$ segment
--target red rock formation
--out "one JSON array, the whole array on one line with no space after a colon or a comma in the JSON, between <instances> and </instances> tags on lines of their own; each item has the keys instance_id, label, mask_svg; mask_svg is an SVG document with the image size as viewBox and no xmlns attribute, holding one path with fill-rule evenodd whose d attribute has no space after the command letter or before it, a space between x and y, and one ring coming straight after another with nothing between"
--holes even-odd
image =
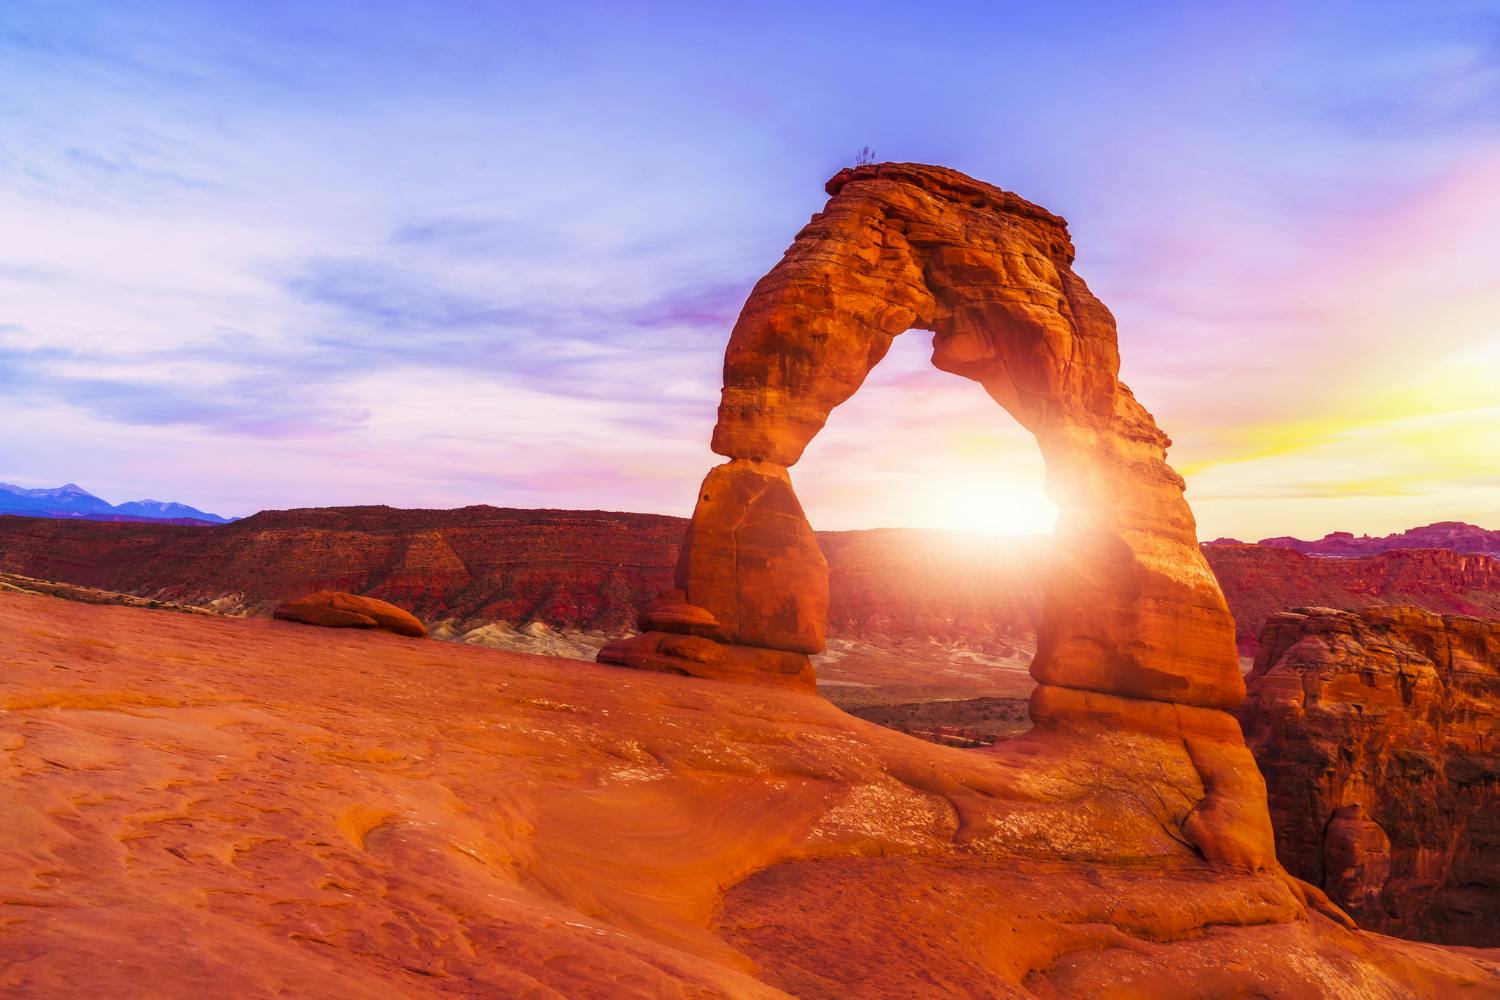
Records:
<instances>
[{"instance_id":1,"label":"red rock formation","mask_svg":"<svg viewBox=\"0 0 1500 1000\"><path fill-rule=\"evenodd\" d=\"M1221 808L1224 786L1205 793L1181 740L1215 742L1198 721L1223 714L1156 704L1153 732L1068 730L1020 737L991 751L940 748L849 717L821 699L763 687L702 681L383 635L102 606L0 592L0 913L0 995L13 996L400 998L504 997L713 998L1036 998L1249 997L1419 1000L1494 997L1500 986L1495 966L1444 949L1350 931L1319 913L1281 873L1209 866L1179 838L1179 816Z\"/></svg>"},{"instance_id":2,"label":"red rock formation","mask_svg":"<svg viewBox=\"0 0 1500 1000\"><path fill-rule=\"evenodd\" d=\"M359 593L396 603L426 621L503 621L519 626L535 620L557 627L597 629L619 633L631 628L647 600L669 583L686 522L682 518L589 511L517 510L479 506L453 510L403 510L386 507L322 508L264 512L230 525L206 529L139 524L103 524L0 517L0 569L159 599L219 606L252 614L268 614L281 602L319 589Z\"/></svg>"},{"instance_id":3,"label":"red rock formation","mask_svg":"<svg viewBox=\"0 0 1500 1000\"><path fill-rule=\"evenodd\" d=\"M1063 221L1015 196L942 168L890 163L842 172L828 184L831 199L752 293L730 338L713 449L731 460L710 471L701 489L672 590L644 612L641 634L603 647L599 662L704 677L813 687L805 655L823 648L828 568L792 490L788 470L836 406L852 395L898 334L914 326L934 331L934 365L975 380L1036 435L1048 467L1048 489L1061 508L1032 672L1032 732L1006 745L1006 753L1027 755L1033 765L1090 754L1073 741L1136 740L1133 752L1152 772L1117 779L1156 797L1163 829L1212 865L1240 871L1277 871L1263 783L1228 708L1244 695L1231 617L1198 546L1181 479L1165 464L1166 437L1118 378L1119 360L1113 318L1071 271L1073 252ZM1168 775L1191 775L1190 792ZM1305 906L1304 889L1288 882Z\"/></svg>"},{"instance_id":4,"label":"red rock formation","mask_svg":"<svg viewBox=\"0 0 1500 1000\"><path fill-rule=\"evenodd\" d=\"M1239 649L1253 656L1266 620L1276 612L1304 606L1356 609L1388 605L1409 605L1440 613L1500 616L1500 559L1482 555L1462 555L1444 549L1396 550L1365 558L1332 559L1310 557L1285 549L1256 545L1207 545L1203 549L1235 616Z\"/></svg>"},{"instance_id":5,"label":"red rock formation","mask_svg":"<svg viewBox=\"0 0 1500 1000\"><path fill-rule=\"evenodd\" d=\"M405 636L425 638L428 632L420 621L404 610L390 603L372 598L334 591L322 591L281 603L274 609L273 618L332 628L366 628L382 630Z\"/></svg>"},{"instance_id":6,"label":"red rock formation","mask_svg":"<svg viewBox=\"0 0 1500 1000\"><path fill-rule=\"evenodd\" d=\"M1073 249L1063 220L1007 192L943 168L885 163L843 171L827 184L830 201L754 289L730 337L713 449L731 460L708 474L699 498L675 582L689 600L722 624L712 637L728 646L806 653L822 648L827 573L786 475L833 409L854 393L897 335L913 327L934 331L934 365L978 382L1036 436L1048 466L1047 488L1061 510L1032 673L1043 684L1214 708L1234 706L1243 693L1227 606L1199 550L1181 479L1165 464L1166 437L1118 378L1119 361L1113 317L1072 271ZM603 649L601 661L657 669L671 623ZM679 666L688 673L713 674L696 660Z\"/></svg>"},{"instance_id":7,"label":"red rock formation","mask_svg":"<svg viewBox=\"0 0 1500 1000\"><path fill-rule=\"evenodd\" d=\"M1286 536L1263 539L1258 544L1269 547L1287 548L1309 555L1345 558L1374 555L1397 549L1445 549L1460 553L1500 556L1500 531L1489 531L1467 522L1437 522L1381 537L1355 536L1349 532L1333 532L1316 541L1308 541Z\"/></svg>"},{"instance_id":8,"label":"red rock formation","mask_svg":"<svg viewBox=\"0 0 1500 1000\"><path fill-rule=\"evenodd\" d=\"M1490 946L1500 944L1500 644L1500 622L1397 607L1348 612L1314 608L1273 615L1267 623L1241 717L1249 743L1266 777L1279 857L1289 871L1322 888L1366 927L1435 941Z\"/></svg>"},{"instance_id":9,"label":"red rock formation","mask_svg":"<svg viewBox=\"0 0 1500 1000\"><path fill-rule=\"evenodd\" d=\"M385 507L327 508L264 512L237 523L204 531L149 525L105 525L0 516L0 569L158 599L223 606L253 614L267 614L282 601L320 588L358 592L397 603L428 621L501 621L518 626L537 620L556 628L597 630L618 635L632 627L652 596L670 586L687 522L684 518L609 512L516 510L480 506L453 510L403 510ZM964 643L978 649L1006 649L1032 640L1038 618L1047 540L907 529L818 533L830 570L828 628L831 635L896 642L914 639Z\"/></svg>"},{"instance_id":10,"label":"red rock formation","mask_svg":"<svg viewBox=\"0 0 1500 1000\"><path fill-rule=\"evenodd\" d=\"M148 524L109 525L0 516L0 570L168 601L267 614L283 600L318 589L341 589L391 600L428 621L500 621L517 626L538 620L558 629L587 629L618 635L631 627L652 596L671 586L686 519L625 513L515 510L479 506L453 510L403 510L385 507L327 508L265 512L235 524L203 530ZM909 529L816 533L829 565L828 635L886 643L929 639L993 652L1032 643L1039 622L1050 540ZM1500 615L1500 559L1440 550L1400 550L1366 558L1318 559L1271 547L1238 544L1203 546L1235 619L1240 652L1253 656L1267 615L1296 606L1364 607L1405 603L1441 613Z\"/></svg>"}]
</instances>

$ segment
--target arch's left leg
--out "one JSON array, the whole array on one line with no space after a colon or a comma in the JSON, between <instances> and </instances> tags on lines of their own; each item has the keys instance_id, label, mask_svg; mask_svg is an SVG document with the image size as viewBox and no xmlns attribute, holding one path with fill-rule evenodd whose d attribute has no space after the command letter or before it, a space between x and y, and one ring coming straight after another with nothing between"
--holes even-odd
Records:
<instances>
[{"instance_id":1,"label":"arch's left leg","mask_svg":"<svg viewBox=\"0 0 1500 1000\"><path fill-rule=\"evenodd\" d=\"M641 615L639 635L607 645L599 654L600 662L714 678L750 680L812 690L815 681L807 654L822 651L828 597L827 564L794 493L785 466L736 458L711 470L703 482L677 569L677 588L658 597Z\"/></svg>"}]
</instances>

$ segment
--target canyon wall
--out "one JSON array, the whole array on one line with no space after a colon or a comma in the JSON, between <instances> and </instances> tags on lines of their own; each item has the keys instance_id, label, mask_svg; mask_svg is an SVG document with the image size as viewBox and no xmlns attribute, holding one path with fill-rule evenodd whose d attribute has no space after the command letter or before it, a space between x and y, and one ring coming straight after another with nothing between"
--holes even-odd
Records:
<instances>
[{"instance_id":1,"label":"canyon wall","mask_svg":"<svg viewBox=\"0 0 1500 1000\"><path fill-rule=\"evenodd\" d=\"M1465 554L1446 549L1398 549L1360 558L1320 558L1277 547L1241 544L1210 544L1203 547L1236 619L1238 641L1242 652L1253 655L1268 617L1277 612L1302 605L1354 609L1390 605L1408 605L1436 612L1500 617L1500 559L1485 555Z\"/></svg>"},{"instance_id":2,"label":"canyon wall","mask_svg":"<svg viewBox=\"0 0 1500 1000\"><path fill-rule=\"evenodd\" d=\"M1314 607L1274 614L1267 623L1245 703L1237 712L1267 783L1279 857L1290 872L1323 889L1366 928L1447 943L1494 946L1500 939L1500 626L1496 621L1397 607L1348 612Z\"/></svg>"},{"instance_id":3,"label":"canyon wall","mask_svg":"<svg viewBox=\"0 0 1500 1000\"><path fill-rule=\"evenodd\" d=\"M367 594L407 607L426 622L500 621L518 626L532 622L617 635L630 630L650 597L670 585L687 522L684 518L613 512L523 510L478 506L452 510L403 510L386 507L322 508L263 512L229 526L207 528L0 517L0 570L160 599L261 615L287 599L324 588ZM831 568L828 624L832 635L885 640L932 639L994 649L1032 639L1037 624L1048 539L906 529L816 533Z\"/></svg>"},{"instance_id":4,"label":"canyon wall","mask_svg":"<svg viewBox=\"0 0 1500 1000\"><path fill-rule=\"evenodd\" d=\"M376 506L268 511L222 527L100 523L0 516L0 570L166 600L266 615L283 600L323 588L365 593L409 608L425 621L501 621L518 627L531 622L616 635L630 630L647 600L671 583L687 521L683 518L615 512L523 510L478 506L452 510L408 510ZM1040 618L1048 539L912 529L816 532L829 566L829 635L896 642L931 639L993 649L1031 641ZM1267 616L1297 606L1359 608L1403 603L1441 613L1500 616L1500 559L1441 550L1399 550L1365 558L1311 558L1290 550L1243 544L1214 544L1203 548L1235 618L1241 652L1253 656Z\"/></svg>"}]
</instances>

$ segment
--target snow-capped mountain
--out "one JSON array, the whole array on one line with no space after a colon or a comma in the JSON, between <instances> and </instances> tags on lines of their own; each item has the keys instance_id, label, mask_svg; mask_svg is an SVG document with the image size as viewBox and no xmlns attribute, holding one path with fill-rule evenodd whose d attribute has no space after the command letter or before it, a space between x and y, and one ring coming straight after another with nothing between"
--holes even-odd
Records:
<instances>
[{"instance_id":1,"label":"snow-capped mountain","mask_svg":"<svg viewBox=\"0 0 1500 1000\"><path fill-rule=\"evenodd\" d=\"M13 514L38 517L77 518L96 520L136 520L199 521L209 523L228 523L230 519L180 503L145 499L112 505L72 482L56 488L25 488L0 482L0 514Z\"/></svg>"}]
</instances>

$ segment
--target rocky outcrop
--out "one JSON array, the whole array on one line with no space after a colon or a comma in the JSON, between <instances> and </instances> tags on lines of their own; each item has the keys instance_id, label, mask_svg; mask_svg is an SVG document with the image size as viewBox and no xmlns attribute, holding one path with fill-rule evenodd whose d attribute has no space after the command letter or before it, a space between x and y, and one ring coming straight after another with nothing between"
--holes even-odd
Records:
<instances>
[{"instance_id":1,"label":"rocky outcrop","mask_svg":"<svg viewBox=\"0 0 1500 1000\"><path fill-rule=\"evenodd\" d=\"M1113 318L1071 268L1074 252L1063 220L1012 194L945 168L886 163L842 171L826 185L831 199L752 292L729 339L713 449L730 460L710 472L702 487L677 572L676 587L717 623L713 627L646 621L643 635L604 648L601 661L659 669L671 634L680 631L720 643L736 666L755 648L802 655L823 648L828 569L793 493L788 471L837 405L849 398L888 350L893 337L913 328L933 331L933 365L977 382L1036 436L1048 467L1047 490L1061 508L1032 673L1044 685L1212 708L1234 706L1243 694L1228 608L1198 548L1181 478L1164 462L1168 439L1118 378L1119 358ZM679 670L713 676L719 671L684 657Z\"/></svg>"},{"instance_id":2,"label":"rocky outcrop","mask_svg":"<svg viewBox=\"0 0 1500 1000\"><path fill-rule=\"evenodd\" d=\"M1392 606L1351 612L1309 607L1270 616L1239 718L1267 782L1279 857L1290 872L1321 887L1364 926L1400 935L1451 943L1492 946L1500 944L1500 637L1500 622Z\"/></svg>"},{"instance_id":3,"label":"rocky outcrop","mask_svg":"<svg viewBox=\"0 0 1500 1000\"><path fill-rule=\"evenodd\" d=\"M372 598L334 591L322 591L282 603L274 609L273 618L332 628L361 628L376 629L410 637L425 638L428 632L420 621L404 610L390 603Z\"/></svg>"}]
</instances>

